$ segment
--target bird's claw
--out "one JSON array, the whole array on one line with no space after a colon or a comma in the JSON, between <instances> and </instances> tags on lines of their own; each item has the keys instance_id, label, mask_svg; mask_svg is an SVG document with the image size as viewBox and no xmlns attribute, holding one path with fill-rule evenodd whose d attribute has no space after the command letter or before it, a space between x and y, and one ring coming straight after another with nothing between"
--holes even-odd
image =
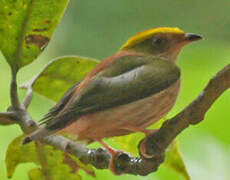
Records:
<instances>
[{"instance_id":1,"label":"bird's claw","mask_svg":"<svg viewBox=\"0 0 230 180\"><path fill-rule=\"evenodd\" d=\"M148 134L146 134L146 137L139 143L139 147L140 155L147 159L153 158L154 156L149 154L147 151L147 143L146 145L148 138L149 138L153 136L155 135L153 134L156 134L158 130L154 130L156 129L152 130L148 130Z\"/></svg>"}]
</instances>

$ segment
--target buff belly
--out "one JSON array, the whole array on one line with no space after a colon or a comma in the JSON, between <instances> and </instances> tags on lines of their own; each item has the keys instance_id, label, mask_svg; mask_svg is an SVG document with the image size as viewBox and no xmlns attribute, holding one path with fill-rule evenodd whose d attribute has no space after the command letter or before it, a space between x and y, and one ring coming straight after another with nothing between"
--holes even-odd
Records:
<instances>
[{"instance_id":1,"label":"buff belly","mask_svg":"<svg viewBox=\"0 0 230 180\"><path fill-rule=\"evenodd\" d=\"M68 133L78 135L78 139L83 140L92 140L99 139L116 136L125 135L133 132L122 129L127 126L132 127L145 128L153 124L159 120L167 114L175 104L180 87L180 80L176 82L168 88L158 93L140 100L127 104L90 114L85 115L76 120L76 121L62 130L62 133Z\"/></svg>"}]
</instances>

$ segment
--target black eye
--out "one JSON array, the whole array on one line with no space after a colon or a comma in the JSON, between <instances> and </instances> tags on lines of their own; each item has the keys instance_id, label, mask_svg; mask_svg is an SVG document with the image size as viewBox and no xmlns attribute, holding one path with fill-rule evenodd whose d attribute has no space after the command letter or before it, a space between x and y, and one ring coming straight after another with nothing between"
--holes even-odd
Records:
<instances>
[{"instance_id":1,"label":"black eye","mask_svg":"<svg viewBox=\"0 0 230 180\"><path fill-rule=\"evenodd\" d=\"M153 40L154 45L159 46L160 46L164 45L167 41L167 39L163 38L157 38Z\"/></svg>"}]
</instances>

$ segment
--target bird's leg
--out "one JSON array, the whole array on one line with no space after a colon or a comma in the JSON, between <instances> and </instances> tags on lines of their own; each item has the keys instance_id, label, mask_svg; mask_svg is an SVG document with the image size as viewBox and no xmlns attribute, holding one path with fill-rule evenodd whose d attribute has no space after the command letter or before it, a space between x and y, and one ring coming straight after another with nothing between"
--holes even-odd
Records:
<instances>
[{"instance_id":1,"label":"bird's leg","mask_svg":"<svg viewBox=\"0 0 230 180\"><path fill-rule=\"evenodd\" d=\"M100 139L95 140L102 145L110 154L115 154L116 152L116 150L115 150L107 144L102 140Z\"/></svg>"},{"instance_id":2,"label":"bird's leg","mask_svg":"<svg viewBox=\"0 0 230 180\"><path fill-rule=\"evenodd\" d=\"M104 142L104 141L100 139L96 139L97 142L99 143L110 153L111 157L109 165L109 169L116 175L120 175L116 173L115 164L114 159L115 161L115 157L121 153L123 153L122 151L116 150L111 147Z\"/></svg>"}]
</instances>

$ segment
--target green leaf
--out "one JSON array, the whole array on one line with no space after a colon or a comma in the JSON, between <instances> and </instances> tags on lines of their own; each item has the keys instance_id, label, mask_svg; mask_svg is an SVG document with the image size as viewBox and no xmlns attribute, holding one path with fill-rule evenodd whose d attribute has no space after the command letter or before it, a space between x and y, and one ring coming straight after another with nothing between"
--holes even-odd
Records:
<instances>
[{"instance_id":1,"label":"green leaf","mask_svg":"<svg viewBox=\"0 0 230 180\"><path fill-rule=\"evenodd\" d=\"M43 146L39 148L44 151L42 152L45 154L46 164L46 168L45 166L48 175L46 175L50 177L50 179L60 180L64 179L73 180L77 180L81 179L80 175L77 174L77 172L73 172L71 168L68 164L64 163L65 154L62 151L58 150L54 150L54 148L50 146L46 145L41 145ZM34 175L33 172L30 172L30 176ZM44 177L45 175L43 171L42 171L41 171ZM40 173L34 172L35 174L39 174ZM36 180L40 180L38 177Z\"/></svg>"},{"instance_id":2,"label":"green leaf","mask_svg":"<svg viewBox=\"0 0 230 180\"><path fill-rule=\"evenodd\" d=\"M144 138L144 135L141 133L135 133L133 134L132 134L124 136L113 137L112 140L116 142L116 144L118 144L121 148L122 149L128 152L134 156L138 156L139 154L138 149L138 145L140 141L140 140Z\"/></svg>"},{"instance_id":3,"label":"green leaf","mask_svg":"<svg viewBox=\"0 0 230 180\"><path fill-rule=\"evenodd\" d=\"M28 174L30 180L46 180L44 174L43 174L41 169L39 168L33 168L35 169L31 169Z\"/></svg>"},{"instance_id":4,"label":"green leaf","mask_svg":"<svg viewBox=\"0 0 230 180\"><path fill-rule=\"evenodd\" d=\"M81 179L80 175L76 172L80 169L84 170L88 174L94 175L94 171L92 168L82 164L77 158L72 159L78 168L74 170L70 164L66 162L65 158L67 154L59 150L57 150L52 147L48 145L44 145L40 143L35 143L33 142L26 145L20 144L25 136L19 136L11 142L7 150L6 159L6 164L7 174L9 178L13 176L14 171L19 164L28 162L32 162L40 166L31 170L30 170L28 174L30 179L33 180L53 179L58 180L66 179L73 180L77 180Z\"/></svg>"},{"instance_id":5,"label":"green leaf","mask_svg":"<svg viewBox=\"0 0 230 180\"><path fill-rule=\"evenodd\" d=\"M123 149L128 152L135 156L139 155L138 148L139 142L144 138L144 134L142 133L136 132L138 133L133 133L129 135L124 136L120 136L114 137L111 139ZM166 117L163 117L162 119L157 122L153 125L148 128L149 129L159 129L163 123L166 119Z\"/></svg>"},{"instance_id":6,"label":"green leaf","mask_svg":"<svg viewBox=\"0 0 230 180\"><path fill-rule=\"evenodd\" d=\"M0 0L0 48L9 64L14 68L17 69L30 63L44 50L50 40L51 37L59 22L68 3L68 0L19 0Z\"/></svg>"},{"instance_id":7,"label":"green leaf","mask_svg":"<svg viewBox=\"0 0 230 180\"><path fill-rule=\"evenodd\" d=\"M92 59L84 57L73 56L71 57L60 57L54 60L50 63L37 75L33 78L33 80L28 82L21 86L23 88L30 87L28 86L33 86L33 90L38 93L52 100L57 101L59 100L64 93L76 83L79 83L86 75L88 73L100 62L93 59Z\"/></svg>"},{"instance_id":8,"label":"green leaf","mask_svg":"<svg viewBox=\"0 0 230 180\"><path fill-rule=\"evenodd\" d=\"M10 178L12 177L15 170L18 165L18 164L23 163L30 162L34 162L35 164L39 164L39 160L37 154L34 144L35 143L26 144L28 145L21 145L22 139L25 137L23 136L19 136L10 143L7 150L6 155L5 163L6 163L7 174L8 178Z\"/></svg>"},{"instance_id":9,"label":"green leaf","mask_svg":"<svg viewBox=\"0 0 230 180\"><path fill-rule=\"evenodd\" d=\"M189 175L187 171L180 152L179 150L178 143L176 140L170 146L167 150L166 153L166 158L164 162L164 165L170 168L171 168L182 175L186 180L190 180L190 179Z\"/></svg>"},{"instance_id":10,"label":"green leaf","mask_svg":"<svg viewBox=\"0 0 230 180\"><path fill-rule=\"evenodd\" d=\"M94 170L92 166L93 165L88 164L86 165L83 163L78 159L74 156L71 155L70 157L71 157L74 162L75 160L75 162L79 168L83 169L87 174L93 177L96 177Z\"/></svg>"}]
</instances>

